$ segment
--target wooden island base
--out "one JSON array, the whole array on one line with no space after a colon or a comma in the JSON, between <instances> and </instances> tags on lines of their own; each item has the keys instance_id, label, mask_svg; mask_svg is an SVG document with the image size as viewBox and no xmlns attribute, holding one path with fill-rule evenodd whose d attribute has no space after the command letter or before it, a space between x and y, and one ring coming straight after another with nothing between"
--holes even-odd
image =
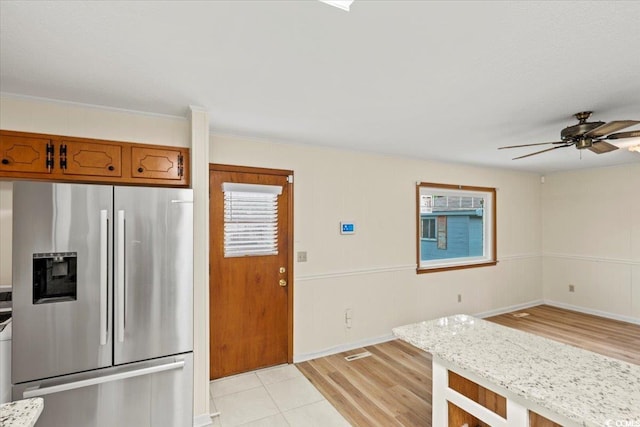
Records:
<instances>
[{"instance_id":1,"label":"wooden island base","mask_svg":"<svg viewBox=\"0 0 640 427\"><path fill-rule=\"evenodd\" d=\"M434 385L433 404L435 421L436 395L440 396L438 404L441 413L443 404L442 397L445 401L447 420L440 424L452 427L458 427L466 425L470 427L513 426L548 427L562 427L562 425L552 421L527 408L512 402L508 405L508 399L497 392L482 386L458 373L441 365L437 368L434 360ZM437 393L435 387L437 382L442 389L443 378L437 378L436 371L439 371L439 376L445 375L444 385L445 389ZM514 414L506 413L508 406ZM525 424L527 417L529 424ZM450 395L451 401L446 397Z\"/></svg>"}]
</instances>

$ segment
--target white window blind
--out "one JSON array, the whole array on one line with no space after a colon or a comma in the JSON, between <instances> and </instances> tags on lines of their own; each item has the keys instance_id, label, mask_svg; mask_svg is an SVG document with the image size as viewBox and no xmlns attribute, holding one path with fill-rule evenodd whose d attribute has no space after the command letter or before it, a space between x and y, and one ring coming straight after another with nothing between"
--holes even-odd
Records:
<instances>
[{"instance_id":1,"label":"white window blind","mask_svg":"<svg viewBox=\"0 0 640 427\"><path fill-rule=\"evenodd\" d=\"M265 255L278 255L278 196L282 191L282 187L277 186L229 183L223 183L224 197L224 257L231 257Z\"/></svg>"}]
</instances>

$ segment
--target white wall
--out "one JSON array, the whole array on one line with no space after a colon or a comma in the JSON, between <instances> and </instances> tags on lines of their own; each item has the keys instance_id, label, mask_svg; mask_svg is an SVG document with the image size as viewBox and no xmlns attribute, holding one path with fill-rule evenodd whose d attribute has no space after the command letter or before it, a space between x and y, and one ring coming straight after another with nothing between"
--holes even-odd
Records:
<instances>
[{"instance_id":1,"label":"white wall","mask_svg":"<svg viewBox=\"0 0 640 427\"><path fill-rule=\"evenodd\" d=\"M186 119L187 109L185 106L185 118L152 114L146 114L124 110L110 109L80 104L66 103L36 99L1 96L0 101L0 129L92 138L141 143L190 147L190 122Z\"/></svg>"},{"instance_id":2,"label":"white wall","mask_svg":"<svg viewBox=\"0 0 640 427\"><path fill-rule=\"evenodd\" d=\"M584 170L547 175L542 190L543 246L543 290L544 298L558 303L635 322L640 322L640 163L614 167ZM570 293L568 289L569 284L575 285L575 292Z\"/></svg>"},{"instance_id":3,"label":"white wall","mask_svg":"<svg viewBox=\"0 0 640 427\"><path fill-rule=\"evenodd\" d=\"M283 144L253 139L211 134L211 163L290 169L295 173L294 192L294 251L308 251L308 262L294 264L294 358L301 360L333 348L388 335L392 327L457 312L478 313L541 299L541 256L540 181L538 175L408 159L301 145ZM498 266L418 275L415 271L416 258L415 225L415 185L419 181L498 187ZM341 219L356 221L356 235L342 236L338 232ZM349 330L344 327L344 311L347 307L353 309L353 326ZM456 302L460 292L463 303Z\"/></svg>"}]
</instances>

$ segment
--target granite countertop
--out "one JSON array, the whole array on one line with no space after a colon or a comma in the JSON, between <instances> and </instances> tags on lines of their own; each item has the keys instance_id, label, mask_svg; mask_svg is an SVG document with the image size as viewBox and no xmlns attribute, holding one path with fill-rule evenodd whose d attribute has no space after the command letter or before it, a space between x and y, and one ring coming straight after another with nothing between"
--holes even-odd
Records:
<instances>
[{"instance_id":1,"label":"granite countertop","mask_svg":"<svg viewBox=\"0 0 640 427\"><path fill-rule=\"evenodd\" d=\"M40 415L43 409L44 405L43 399L40 397L35 398L20 400L7 403L0 405L0 425L3 427L30 427L34 426Z\"/></svg>"},{"instance_id":2,"label":"granite countertop","mask_svg":"<svg viewBox=\"0 0 640 427\"><path fill-rule=\"evenodd\" d=\"M393 329L394 335L462 369L472 373L518 396L585 426L600 426L619 425L640 427L640 366L615 359L528 333L465 315L456 315L439 319L404 326Z\"/></svg>"}]
</instances>

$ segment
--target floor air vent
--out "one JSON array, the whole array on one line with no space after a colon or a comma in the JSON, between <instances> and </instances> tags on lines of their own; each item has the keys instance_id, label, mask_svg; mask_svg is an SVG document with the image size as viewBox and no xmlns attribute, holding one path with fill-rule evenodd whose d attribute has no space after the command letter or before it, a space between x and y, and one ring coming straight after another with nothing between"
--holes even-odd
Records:
<instances>
[{"instance_id":1,"label":"floor air vent","mask_svg":"<svg viewBox=\"0 0 640 427\"><path fill-rule=\"evenodd\" d=\"M529 313L525 312L522 312L518 313L513 313L512 316L518 318L526 317L530 315Z\"/></svg>"},{"instance_id":2,"label":"floor air vent","mask_svg":"<svg viewBox=\"0 0 640 427\"><path fill-rule=\"evenodd\" d=\"M359 359L371 356L372 355L370 352L366 351L364 352L352 355L345 357L345 361L346 360L350 362Z\"/></svg>"}]
</instances>

